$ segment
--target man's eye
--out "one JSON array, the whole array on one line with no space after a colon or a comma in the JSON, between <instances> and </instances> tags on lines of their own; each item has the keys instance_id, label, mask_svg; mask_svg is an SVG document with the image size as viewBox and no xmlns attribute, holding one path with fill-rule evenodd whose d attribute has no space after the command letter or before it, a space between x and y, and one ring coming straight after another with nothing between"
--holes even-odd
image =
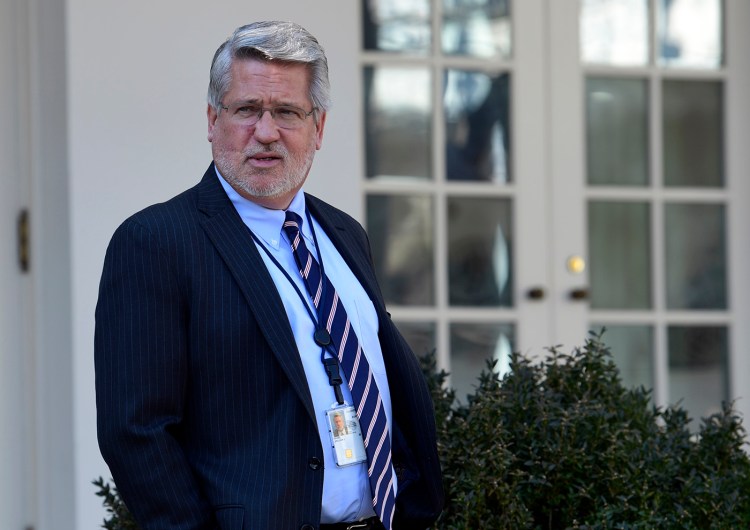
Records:
<instances>
[{"instance_id":1,"label":"man's eye","mask_svg":"<svg viewBox=\"0 0 750 530\"><path fill-rule=\"evenodd\" d=\"M241 106L236 109L235 113L241 115L247 116L257 114L259 109L255 106Z\"/></svg>"},{"instance_id":2,"label":"man's eye","mask_svg":"<svg viewBox=\"0 0 750 530\"><path fill-rule=\"evenodd\" d=\"M281 117L286 118L301 118L300 112L296 109L288 107L276 107L275 113Z\"/></svg>"}]
</instances>

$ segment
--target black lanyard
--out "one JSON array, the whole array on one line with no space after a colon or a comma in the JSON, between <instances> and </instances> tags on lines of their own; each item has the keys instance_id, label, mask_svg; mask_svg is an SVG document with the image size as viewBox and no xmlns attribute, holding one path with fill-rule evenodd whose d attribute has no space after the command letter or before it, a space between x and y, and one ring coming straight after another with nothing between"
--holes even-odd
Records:
<instances>
[{"instance_id":1,"label":"black lanyard","mask_svg":"<svg viewBox=\"0 0 750 530\"><path fill-rule=\"evenodd\" d=\"M313 338L316 344L321 347L321 360L329 379L329 383L333 388L338 405L345 404L340 386L343 382L340 374L338 358L329 333L322 323L323 302L326 298L327 283L324 271L322 256L309 211L305 210L306 215L317 252L322 286L321 300L314 314L310 307L308 301L290 275L272 254L260 239L248 228L255 243L261 248L280 271L295 290L315 327ZM302 231L300 227L300 237L302 238ZM327 351L331 356L326 356Z\"/></svg>"}]
</instances>

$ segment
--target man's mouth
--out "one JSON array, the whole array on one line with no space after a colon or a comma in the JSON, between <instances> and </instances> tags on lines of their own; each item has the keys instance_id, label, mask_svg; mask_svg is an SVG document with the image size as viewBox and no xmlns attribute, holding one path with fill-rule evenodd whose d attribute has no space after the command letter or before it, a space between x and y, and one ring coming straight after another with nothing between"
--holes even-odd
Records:
<instances>
[{"instance_id":1,"label":"man's mouth","mask_svg":"<svg viewBox=\"0 0 750 530\"><path fill-rule=\"evenodd\" d=\"M281 161L282 157L276 153L257 153L250 156L249 159L253 165L264 166L273 165Z\"/></svg>"},{"instance_id":2,"label":"man's mouth","mask_svg":"<svg viewBox=\"0 0 750 530\"><path fill-rule=\"evenodd\" d=\"M280 163L284 159L276 153L257 153L250 156L249 161L253 166L260 168L268 167L272 167Z\"/></svg>"}]
</instances>

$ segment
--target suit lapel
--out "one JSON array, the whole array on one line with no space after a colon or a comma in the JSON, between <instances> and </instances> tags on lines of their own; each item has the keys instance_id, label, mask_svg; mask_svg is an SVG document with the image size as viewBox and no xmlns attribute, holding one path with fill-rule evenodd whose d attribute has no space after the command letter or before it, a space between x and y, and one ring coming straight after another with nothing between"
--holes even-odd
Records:
<instances>
[{"instance_id":1,"label":"suit lapel","mask_svg":"<svg viewBox=\"0 0 750 530\"><path fill-rule=\"evenodd\" d=\"M198 197L198 208L204 215L201 219L201 225L227 266L249 305L263 334L311 417L315 421L315 414L304 370L282 301L249 232L223 190L212 164L197 187Z\"/></svg>"},{"instance_id":2,"label":"suit lapel","mask_svg":"<svg viewBox=\"0 0 750 530\"><path fill-rule=\"evenodd\" d=\"M306 203L311 213L322 227L331 241L364 288L371 300L382 305L382 299L369 255L365 251L361 239L352 229L350 225L353 221L340 213L335 209L311 195L306 195Z\"/></svg>"}]
</instances>

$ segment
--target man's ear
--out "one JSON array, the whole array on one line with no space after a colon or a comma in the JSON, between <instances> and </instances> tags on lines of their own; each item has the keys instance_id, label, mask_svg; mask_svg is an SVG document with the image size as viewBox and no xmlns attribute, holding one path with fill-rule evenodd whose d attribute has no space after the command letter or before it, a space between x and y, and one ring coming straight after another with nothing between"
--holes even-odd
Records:
<instances>
[{"instance_id":1,"label":"man's ear","mask_svg":"<svg viewBox=\"0 0 750 530\"><path fill-rule=\"evenodd\" d=\"M316 150L320 149L322 145L323 134L327 115L325 111L320 113L317 120L316 125Z\"/></svg>"},{"instance_id":2,"label":"man's ear","mask_svg":"<svg viewBox=\"0 0 750 530\"><path fill-rule=\"evenodd\" d=\"M214 129L216 125L215 124L218 115L215 109L209 104L207 107L208 132L207 137L208 141L212 143Z\"/></svg>"}]
</instances>

